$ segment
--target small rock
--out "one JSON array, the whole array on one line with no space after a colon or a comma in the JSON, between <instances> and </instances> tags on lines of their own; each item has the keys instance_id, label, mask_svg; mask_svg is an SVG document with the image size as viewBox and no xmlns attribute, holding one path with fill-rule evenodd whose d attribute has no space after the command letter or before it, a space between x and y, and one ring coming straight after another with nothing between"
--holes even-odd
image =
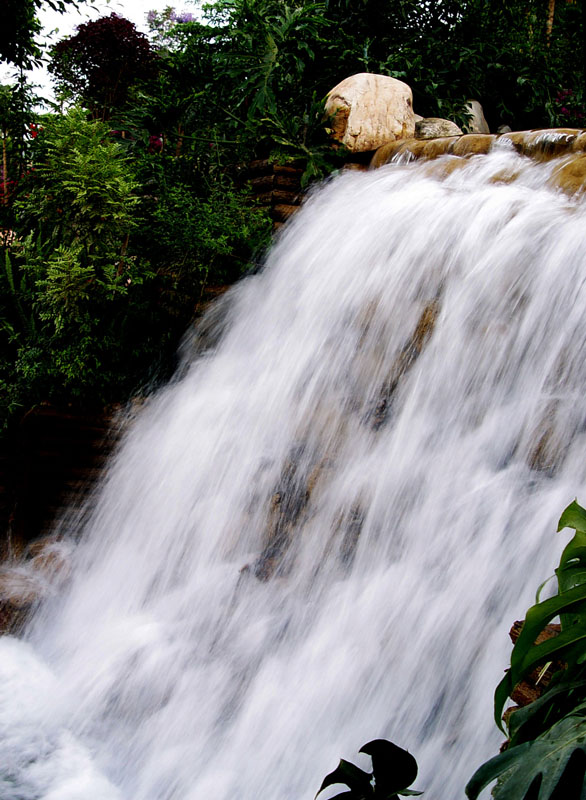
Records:
<instances>
[{"instance_id":1,"label":"small rock","mask_svg":"<svg viewBox=\"0 0 586 800\"><path fill-rule=\"evenodd\" d=\"M462 130L453 122L449 120L440 118L423 118L415 123L415 137L418 139L431 139L451 136L462 135Z\"/></svg>"},{"instance_id":2,"label":"small rock","mask_svg":"<svg viewBox=\"0 0 586 800\"><path fill-rule=\"evenodd\" d=\"M468 123L464 126L467 133L479 133L488 134L490 131L488 124L485 118L481 104L476 100L467 100L464 110L469 116Z\"/></svg>"}]
</instances>

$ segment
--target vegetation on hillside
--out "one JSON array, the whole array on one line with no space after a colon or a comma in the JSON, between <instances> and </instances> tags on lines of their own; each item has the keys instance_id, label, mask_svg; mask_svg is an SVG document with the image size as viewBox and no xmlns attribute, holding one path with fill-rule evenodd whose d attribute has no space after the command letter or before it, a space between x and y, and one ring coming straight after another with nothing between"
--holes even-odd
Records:
<instances>
[{"instance_id":1,"label":"vegetation on hillside","mask_svg":"<svg viewBox=\"0 0 586 800\"><path fill-rule=\"evenodd\" d=\"M172 9L149 13L149 37L115 14L79 26L76 33L44 51L60 100L52 112L41 114L24 70L43 55L37 12L44 2L59 11L81 5L82 0L9 0L3 16L0 57L16 68L14 83L0 87L0 353L0 426L38 402L51 401L97 404L123 399L162 372L208 285L235 281L256 260L270 239L271 222L238 179L239 166L257 158L303 163L305 184L338 167L344 155L332 150L323 127L323 101L327 91L347 75L360 71L378 72L403 79L412 85L417 113L466 121L465 100L478 97L494 130L502 122L514 127L583 124L584 60L574 58L583 49L585 3L547 0L294 0L220 0L189 12Z\"/></svg>"}]
</instances>

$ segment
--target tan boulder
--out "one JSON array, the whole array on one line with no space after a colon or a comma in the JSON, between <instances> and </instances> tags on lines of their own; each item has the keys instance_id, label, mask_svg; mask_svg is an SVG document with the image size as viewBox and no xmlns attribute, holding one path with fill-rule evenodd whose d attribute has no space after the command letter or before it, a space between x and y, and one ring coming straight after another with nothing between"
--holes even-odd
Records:
<instances>
[{"instance_id":1,"label":"tan boulder","mask_svg":"<svg viewBox=\"0 0 586 800\"><path fill-rule=\"evenodd\" d=\"M361 152L374 150L384 144L395 140L413 137L415 128L411 88L406 84L388 76L366 73L359 73L344 80L329 92L325 108L327 115L332 118L332 134L334 139L343 144L352 152Z\"/></svg>"}]
</instances>

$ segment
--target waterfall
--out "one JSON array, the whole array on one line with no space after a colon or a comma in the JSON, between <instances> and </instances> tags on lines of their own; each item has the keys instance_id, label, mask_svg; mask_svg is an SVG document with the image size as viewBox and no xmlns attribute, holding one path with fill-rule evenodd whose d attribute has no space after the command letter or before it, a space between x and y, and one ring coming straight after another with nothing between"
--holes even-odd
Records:
<instances>
[{"instance_id":1,"label":"waterfall","mask_svg":"<svg viewBox=\"0 0 586 800\"><path fill-rule=\"evenodd\" d=\"M414 786L432 800L461 798L466 780L503 740L492 719L492 693L509 660L508 628L534 601L536 588L553 570L568 536L555 533L558 516L585 485L586 303L586 208L548 186L556 162L532 164L503 145L486 157L389 166L367 173L344 173L319 188L279 236L262 270L233 287L183 345L183 362L174 379L143 404L110 464L95 507L74 545L70 581L40 607L22 639L0 639L0 798L17 800L310 800L340 757L368 766L356 752L368 740L384 737L415 754L421 770Z\"/></svg>"}]
</instances>

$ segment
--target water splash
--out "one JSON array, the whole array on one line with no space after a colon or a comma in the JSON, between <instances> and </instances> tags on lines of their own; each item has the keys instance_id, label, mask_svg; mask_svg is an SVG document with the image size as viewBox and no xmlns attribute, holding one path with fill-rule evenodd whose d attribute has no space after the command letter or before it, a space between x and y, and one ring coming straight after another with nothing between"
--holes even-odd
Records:
<instances>
[{"instance_id":1,"label":"water splash","mask_svg":"<svg viewBox=\"0 0 586 800\"><path fill-rule=\"evenodd\" d=\"M0 795L7 800L163 800L310 799L340 756L352 759L363 742L384 736L415 753L421 766L417 785L437 800L455 799L478 764L497 751L500 737L491 720L492 692L508 660L507 629L532 601L535 588L551 571L565 540L553 534L560 511L585 485L586 208L547 188L553 164L534 165L503 148L452 170L452 160L343 175L318 191L281 235L263 271L237 285L204 325L213 335L186 342L184 362L175 380L147 402L113 460L96 510L81 536L69 590L40 609L23 643L7 638L0 642L2 755Z\"/></svg>"}]
</instances>

